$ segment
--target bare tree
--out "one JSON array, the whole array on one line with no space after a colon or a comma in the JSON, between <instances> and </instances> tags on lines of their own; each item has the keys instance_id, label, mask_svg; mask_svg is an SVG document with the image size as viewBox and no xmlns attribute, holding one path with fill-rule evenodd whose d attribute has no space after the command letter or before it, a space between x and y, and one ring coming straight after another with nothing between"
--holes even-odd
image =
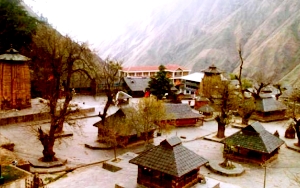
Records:
<instances>
[{"instance_id":1,"label":"bare tree","mask_svg":"<svg viewBox=\"0 0 300 188\"><path fill-rule=\"evenodd\" d=\"M92 53L82 44L74 42L70 37L61 35L49 26L44 25L40 25L36 35L33 37L32 50L31 56L33 61L32 68L40 77L33 77L37 79L38 87L40 87L43 92L43 96L48 100L49 111L51 118L49 132L45 132L42 128L38 128L38 136L44 148L43 151L43 161L47 162L56 160L55 153L53 149L56 137L55 134L62 131L64 120L65 122L67 116L72 112L69 107L69 104L73 96L70 86L71 86L71 76L77 72L82 72L90 76L90 72L85 69L77 68L79 64L92 64L90 63ZM63 89L63 97L61 95Z\"/></svg>"},{"instance_id":2,"label":"bare tree","mask_svg":"<svg viewBox=\"0 0 300 188\"><path fill-rule=\"evenodd\" d=\"M240 101L238 108L240 116L241 116L243 125L248 125L249 120L256 107L255 102L255 98L258 97L259 97L260 90L263 88L259 87L257 91L259 93L254 93L254 98L250 97L251 98L246 98L245 93L246 92L248 91L248 85L244 83L248 82L242 78L242 73L244 61L242 55L242 53L241 46L238 50L239 57L240 59L240 63L239 74L237 77L237 79L239 83L239 93L238 98Z\"/></svg>"},{"instance_id":3,"label":"bare tree","mask_svg":"<svg viewBox=\"0 0 300 188\"><path fill-rule=\"evenodd\" d=\"M108 108L113 104L113 100L115 97L118 91L121 89L122 85L121 86L122 79L122 75L120 74L120 70L122 70L122 62L121 62L107 58L102 64L99 71L100 72L100 76L98 78L101 84L101 90L103 90L107 98L107 100L104 109L102 113L98 113L102 121L102 126L105 126L106 119ZM102 131L101 126L98 126L98 136L100 137L102 136L101 129Z\"/></svg>"}]
</instances>

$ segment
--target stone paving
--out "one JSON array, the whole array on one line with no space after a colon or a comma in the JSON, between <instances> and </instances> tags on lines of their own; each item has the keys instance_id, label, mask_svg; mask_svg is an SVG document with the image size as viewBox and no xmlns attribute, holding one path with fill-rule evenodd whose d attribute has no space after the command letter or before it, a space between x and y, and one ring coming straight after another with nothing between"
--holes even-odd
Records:
<instances>
[{"instance_id":1,"label":"stone paving","mask_svg":"<svg viewBox=\"0 0 300 188\"><path fill-rule=\"evenodd\" d=\"M102 162L113 158L113 151L109 150L92 150L84 147L85 142L97 139L97 129L91 125L99 120L99 116L89 118L76 120L76 125L67 125L64 129L73 131L74 136L60 139L55 144L55 150L57 157L69 160L65 168L55 168L47 170L35 168L31 169L40 173L54 172L68 169L73 171L67 174L58 180L47 185L47 187L109 187L114 187L115 183L121 183L131 182L135 185L137 173L135 167L130 166L129 171L119 171L119 173L110 172L102 168ZM182 138L183 144L187 147L210 161L219 162L223 162L222 152L223 144L215 141L202 139L205 137L213 137L217 129L217 125L215 121L207 121L203 126L197 127L189 127L177 128L168 133L154 139L154 144L156 145L166 138L176 135ZM300 163L299 161L300 153L289 149L284 145L282 145L277 160L266 165L266 187L282 187L291 188L300 186ZM8 139L14 141L15 145L15 153L17 156L27 160L34 158L40 158L42 155L42 147L40 143L37 139L35 130L39 126L45 128L50 125L46 122L33 122L29 123L21 123L3 126L0 126L0 133ZM239 177L226 177L212 172L205 167L201 167L200 171L207 179L207 183L203 185L198 185L195 187L211 187L219 182L221 188L234 187L252 188L253 187L263 187L264 183L264 176L265 168L256 165L246 164L242 164L246 172ZM280 137L290 145L296 142L296 139L283 139L284 133L287 126L286 121L280 121L281 122L261 123L265 128L272 133L278 130ZM73 100L83 104L95 106L96 112L90 114L90 116L95 116L105 103L101 98L79 96ZM143 146L136 146L128 148L122 148L117 151L119 155L129 152L136 153L142 151ZM236 132L238 129L230 126L226 128L225 134ZM136 100L131 101L136 103Z\"/></svg>"}]
</instances>

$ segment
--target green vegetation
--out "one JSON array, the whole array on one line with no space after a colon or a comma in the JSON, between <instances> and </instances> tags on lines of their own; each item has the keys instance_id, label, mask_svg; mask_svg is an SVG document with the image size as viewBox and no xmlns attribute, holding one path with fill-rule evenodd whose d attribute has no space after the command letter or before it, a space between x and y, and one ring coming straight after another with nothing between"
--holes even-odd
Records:
<instances>
[{"instance_id":1,"label":"green vegetation","mask_svg":"<svg viewBox=\"0 0 300 188\"><path fill-rule=\"evenodd\" d=\"M20 0L1 0L0 3L0 52L5 52L3 51L7 50L12 44L14 48L19 49L28 47L32 40L32 35L36 33L37 26L38 20L28 15L27 11L20 5Z\"/></svg>"},{"instance_id":2,"label":"green vegetation","mask_svg":"<svg viewBox=\"0 0 300 188\"><path fill-rule=\"evenodd\" d=\"M151 94L152 94L157 97L158 100L160 100L164 97L167 92L169 95L172 94L171 89L173 86L170 79L167 77L167 73L165 70L166 68L162 65L160 65L158 69L159 69L159 71L155 76L151 77L151 79L149 82L149 86Z\"/></svg>"},{"instance_id":3,"label":"green vegetation","mask_svg":"<svg viewBox=\"0 0 300 188\"><path fill-rule=\"evenodd\" d=\"M15 168L8 165L4 165L6 166L2 166L2 176L4 179L5 183L14 181L18 179L22 178L26 176L26 173L21 170Z\"/></svg>"}]
</instances>

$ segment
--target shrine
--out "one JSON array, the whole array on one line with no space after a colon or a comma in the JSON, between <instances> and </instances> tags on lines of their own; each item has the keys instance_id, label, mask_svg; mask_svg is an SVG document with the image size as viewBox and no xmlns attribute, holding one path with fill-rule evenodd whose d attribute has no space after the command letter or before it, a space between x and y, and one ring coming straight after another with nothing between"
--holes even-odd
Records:
<instances>
[{"instance_id":1,"label":"shrine","mask_svg":"<svg viewBox=\"0 0 300 188\"><path fill-rule=\"evenodd\" d=\"M0 110L15 109L21 109L31 107L30 80L30 75L29 66L25 63L31 59L22 55L16 50L11 48L4 54L0 55Z\"/></svg>"}]
</instances>

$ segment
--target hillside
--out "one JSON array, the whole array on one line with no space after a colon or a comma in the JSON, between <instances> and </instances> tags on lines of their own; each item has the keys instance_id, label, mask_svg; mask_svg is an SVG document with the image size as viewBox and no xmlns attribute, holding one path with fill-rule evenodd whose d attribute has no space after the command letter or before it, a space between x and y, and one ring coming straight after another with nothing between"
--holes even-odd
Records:
<instances>
[{"instance_id":1,"label":"hillside","mask_svg":"<svg viewBox=\"0 0 300 188\"><path fill-rule=\"evenodd\" d=\"M237 49L240 44L245 62L244 71L245 75L253 77L260 71L264 71L265 77L271 77L278 81L286 81L291 84L296 84L298 81L299 70L298 64L300 56L300 1L284 0L194 0L174 0L171 4L162 6L153 11L149 19L139 23L131 23L123 33L113 40L103 42L99 48L100 56L103 57L110 55L124 60L125 66L144 65L155 65L171 63L175 63L190 68L194 71L199 71L207 67L213 63L223 70L230 72L237 71L239 64Z\"/></svg>"}]
</instances>

